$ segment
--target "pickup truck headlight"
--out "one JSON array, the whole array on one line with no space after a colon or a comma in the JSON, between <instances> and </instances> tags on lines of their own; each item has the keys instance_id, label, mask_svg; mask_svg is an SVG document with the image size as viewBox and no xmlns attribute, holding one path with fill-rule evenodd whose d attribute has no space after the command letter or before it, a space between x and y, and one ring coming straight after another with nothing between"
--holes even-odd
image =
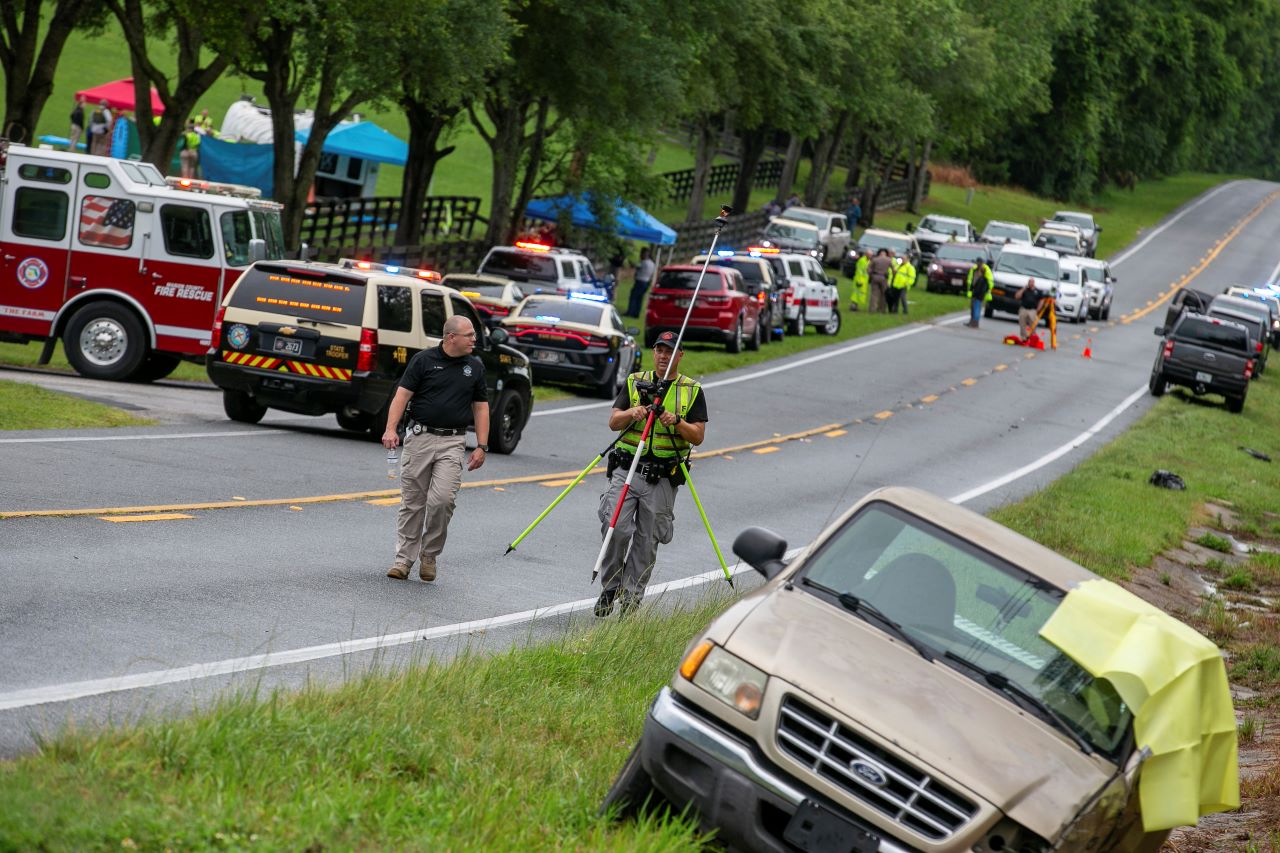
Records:
<instances>
[{"instance_id":1,"label":"pickup truck headlight","mask_svg":"<svg viewBox=\"0 0 1280 853\"><path fill-rule=\"evenodd\" d=\"M680 666L680 675L753 720L758 716L768 676L762 671L709 641L703 641L690 652Z\"/></svg>"}]
</instances>

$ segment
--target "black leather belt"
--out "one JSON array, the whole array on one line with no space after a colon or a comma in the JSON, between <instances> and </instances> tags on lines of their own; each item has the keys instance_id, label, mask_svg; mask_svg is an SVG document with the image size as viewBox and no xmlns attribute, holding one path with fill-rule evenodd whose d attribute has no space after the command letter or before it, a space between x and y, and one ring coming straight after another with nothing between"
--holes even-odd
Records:
<instances>
[{"instance_id":1,"label":"black leather belt","mask_svg":"<svg viewBox=\"0 0 1280 853\"><path fill-rule=\"evenodd\" d=\"M464 435L468 432L466 427L456 428L446 428L434 427L418 423L415 423L409 427L409 431L416 435L420 434L424 432L435 435L442 436L451 436Z\"/></svg>"}]
</instances>

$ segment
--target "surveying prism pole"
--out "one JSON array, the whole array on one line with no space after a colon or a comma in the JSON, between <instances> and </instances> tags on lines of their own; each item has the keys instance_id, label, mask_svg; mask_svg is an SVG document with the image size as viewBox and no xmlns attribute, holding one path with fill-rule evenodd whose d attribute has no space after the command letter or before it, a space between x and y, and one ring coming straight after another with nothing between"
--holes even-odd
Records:
<instances>
[{"instance_id":1,"label":"surveying prism pole","mask_svg":"<svg viewBox=\"0 0 1280 853\"><path fill-rule=\"evenodd\" d=\"M722 205L719 216L715 220L716 228L709 248L674 345L672 358L669 362L660 383L631 463L616 505L613 512L592 572L591 582L595 581L602 567L606 553L616 530L616 526L640 460L644 453L660 406L670 385L671 368L675 361L675 354L679 353L683 337L708 267L714 254L718 238L733 211L729 205Z\"/></svg>"}]
</instances>

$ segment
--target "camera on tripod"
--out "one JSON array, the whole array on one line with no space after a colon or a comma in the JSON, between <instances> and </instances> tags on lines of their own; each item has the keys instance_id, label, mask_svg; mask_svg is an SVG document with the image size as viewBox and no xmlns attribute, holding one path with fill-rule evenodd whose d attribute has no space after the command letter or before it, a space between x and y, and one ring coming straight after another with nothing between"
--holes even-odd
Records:
<instances>
[{"instance_id":1,"label":"camera on tripod","mask_svg":"<svg viewBox=\"0 0 1280 853\"><path fill-rule=\"evenodd\" d=\"M657 380L636 380L634 385L639 396L641 405L647 407L653 405L655 401L660 401L663 395L659 393L661 392L663 383Z\"/></svg>"}]
</instances>

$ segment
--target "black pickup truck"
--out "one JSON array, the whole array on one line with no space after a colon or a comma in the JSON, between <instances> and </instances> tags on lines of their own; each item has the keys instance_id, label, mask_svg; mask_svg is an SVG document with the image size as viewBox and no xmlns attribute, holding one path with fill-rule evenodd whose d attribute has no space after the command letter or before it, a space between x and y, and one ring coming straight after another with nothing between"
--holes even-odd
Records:
<instances>
[{"instance_id":1,"label":"black pickup truck","mask_svg":"<svg viewBox=\"0 0 1280 853\"><path fill-rule=\"evenodd\" d=\"M1254 371L1255 363L1247 329L1241 324L1187 310L1180 314L1170 328L1158 327L1154 333L1164 339L1153 366L1149 386L1152 396L1162 396L1170 384L1188 388L1197 395L1212 393L1224 395L1229 412L1240 413L1243 409L1249 383Z\"/></svg>"}]
</instances>

